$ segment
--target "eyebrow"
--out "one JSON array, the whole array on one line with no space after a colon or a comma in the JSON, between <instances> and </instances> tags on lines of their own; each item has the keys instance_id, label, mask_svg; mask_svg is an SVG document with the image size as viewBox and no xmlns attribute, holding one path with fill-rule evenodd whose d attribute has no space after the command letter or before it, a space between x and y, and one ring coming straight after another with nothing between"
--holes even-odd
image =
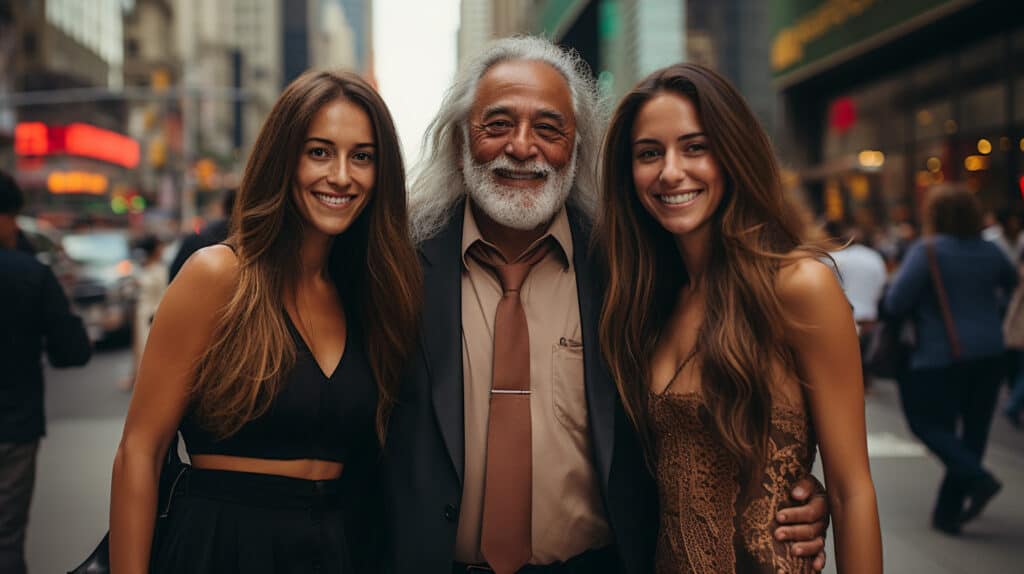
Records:
<instances>
[{"instance_id":1,"label":"eyebrow","mask_svg":"<svg viewBox=\"0 0 1024 574\"><path fill-rule=\"evenodd\" d=\"M335 143L327 138L315 137L307 137L304 143L316 142L324 144L335 148ZM355 148L361 148L366 147L377 148L376 144L372 142L364 142L362 143L358 143L353 146Z\"/></svg>"},{"instance_id":2,"label":"eyebrow","mask_svg":"<svg viewBox=\"0 0 1024 574\"><path fill-rule=\"evenodd\" d=\"M685 134L680 136L675 140L678 142L682 142L697 138L706 136L706 132L692 132L694 133ZM632 145L651 144L656 144L661 142L653 138L642 138L634 141Z\"/></svg>"},{"instance_id":3,"label":"eyebrow","mask_svg":"<svg viewBox=\"0 0 1024 574\"><path fill-rule=\"evenodd\" d=\"M508 115L513 115L512 109L508 106L502 105L496 105L484 109L481 118L485 120L493 116L505 114ZM566 121L565 116L557 111L549 108L543 108L536 113L541 117L547 118L564 125Z\"/></svg>"}]
</instances>

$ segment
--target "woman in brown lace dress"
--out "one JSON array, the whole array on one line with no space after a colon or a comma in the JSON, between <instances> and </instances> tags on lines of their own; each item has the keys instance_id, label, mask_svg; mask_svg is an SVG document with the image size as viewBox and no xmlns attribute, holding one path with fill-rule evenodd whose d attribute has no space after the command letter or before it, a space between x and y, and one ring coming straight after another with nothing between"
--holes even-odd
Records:
<instances>
[{"instance_id":1,"label":"woman in brown lace dress","mask_svg":"<svg viewBox=\"0 0 1024 574\"><path fill-rule=\"evenodd\" d=\"M777 164L767 138L748 106L727 81L701 65L679 64L655 72L624 97L613 118L604 147L602 241L610 272L602 319L602 347L629 416L644 440L659 489L661 511L656 573L809 572L812 565L772 534L787 506L791 487L809 472L820 446L835 534L835 551L839 572L881 572L881 535L867 457L862 380L855 328L849 306L827 261L825 246L805 242L800 215L783 197Z\"/></svg>"}]
</instances>

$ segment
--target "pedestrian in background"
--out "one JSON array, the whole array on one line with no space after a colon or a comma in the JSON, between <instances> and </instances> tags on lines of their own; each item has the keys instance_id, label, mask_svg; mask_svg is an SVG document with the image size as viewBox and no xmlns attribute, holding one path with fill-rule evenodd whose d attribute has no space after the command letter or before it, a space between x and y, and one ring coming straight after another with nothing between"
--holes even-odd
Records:
<instances>
[{"instance_id":1,"label":"pedestrian in background","mask_svg":"<svg viewBox=\"0 0 1024 574\"><path fill-rule=\"evenodd\" d=\"M982 231L982 238L997 245L1011 262L1016 262L1020 256L1024 237L1021 233L1021 218L1019 213L1004 208L996 211L989 211L984 213L984 222L985 226Z\"/></svg>"},{"instance_id":2,"label":"pedestrian in background","mask_svg":"<svg viewBox=\"0 0 1024 574\"><path fill-rule=\"evenodd\" d=\"M162 256L164 245L155 235L146 235L137 242L136 247L144 254L141 269L136 278L138 285L138 297L136 303L133 330L133 352L134 358L133 373L120 384L123 390L130 390L134 384L134 380L145 346L153 317L167 287L168 281L168 270L163 263Z\"/></svg>"},{"instance_id":3,"label":"pedestrian in background","mask_svg":"<svg viewBox=\"0 0 1024 574\"><path fill-rule=\"evenodd\" d=\"M853 308L854 319L857 325L862 359L869 340L878 324L878 311L888 274L885 261L880 253L863 243L864 234L862 230L856 227L844 228L836 222L830 222L827 226L827 231L830 236L839 240L841 245L849 241L847 246L830 254L839 272L844 294ZM864 377L865 389L869 386L870 377L865 371Z\"/></svg>"},{"instance_id":4,"label":"pedestrian in background","mask_svg":"<svg viewBox=\"0 0 1024 574\"><path fill-rule=\"evenodd\" d=\"M53 367L82 366L88 361L92 353L88 337L80 318L71 313L67 299L53 272L33 256L18 249L18 229L14 219L24 203L21 191L12 177L0 171L0 507L0 572L7 574L25 573L24 544L30 503L34 485L37 453L40 439L45 433L42 356L44 352Z\"/></svg>"},{"instance_id":5,"label":"pedestrian in background","mask_svg":"<svg viewBox=\"0 0 1024 574\"><path fill-rule=\"evenodd\" d=\"M887 312L912 317L918 341L912 354L909 375L900 385L901 397L910 429L946 465L946 474L939 491L932 518L933 527L948 534L959 534L962 525L980 514L1002 485L982 464L1000 384L1005 372L1001 308L997 293L1011 291L1017 282L1017 274L1003 252L993 243L982 239L982 212L976 196L964 187L945 185L933 189L926 204L925 220L927 235L911 247L884 300Z\"/></svg>"},{"instance_id":6,"label":"pedestrian in background","mask_svg":"<svg viewBox=\"0 0 1024 574\"><path fill-rule=\"evenodd\" d=\"M182 242L169 268L167 280L172 282L188 258L199 249L225 241L229 234L231 217L237 192L234 188L224 192L221 202L222 217L210 222L200 231L187 236Z\"/></svg>"},{"instance_id":7,"label":"pedestrian in background","mask_svg":"<svg viewBox=\"0 0 1024 574\"><path fill-rule=\"evenodd\" d=\"M1021 429L1021 416L1024 411L1024 283L1020 281L1009 302L1006 315L1003 324L1003 330L1007 353L1015 363L1016 369L1010 378L1011 390L1009 399L1004 409L1004 414L1014 428ZM1024 256L1018 262L1018 279L1024 278Z\"/></svg>"}]
</instances>

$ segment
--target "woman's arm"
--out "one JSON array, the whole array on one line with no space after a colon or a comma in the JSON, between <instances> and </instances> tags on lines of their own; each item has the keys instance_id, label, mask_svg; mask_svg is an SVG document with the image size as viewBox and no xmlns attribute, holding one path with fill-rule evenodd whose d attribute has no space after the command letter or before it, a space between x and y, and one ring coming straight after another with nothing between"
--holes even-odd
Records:
<instances>
[{"instance_id":1,"label":"woman's arm","mask_svg":"<svg viewBox=\"0 0 1024 574\"><path fill-rule=\"evenodd\" d=\"M834 275L824 264L808 257L785 267L780 271L778 289L781 302L794 325L789 331L788 339L795 352L799 374L808 385L807 392L813 426L819 441L835 538L836 563L839 572L873 573L882 571L882 547L875 492L870 473L866 441L863 384L856 331L850 308Z\"/></svg>"},{"instance_id":2,"label":"woman's arm","mask_svg":"<svg viewBox=\"0 0 1024 574\"><path fill-rule=\"evenodd\" d=\"M143 574L148 571L157 500L157 485L164 455L175 433L188 403L189 388L195 364L208 343L218 317L236 285L237 265L234 254L225 246L214 246L201 251L191 258L167 292L155 317L143 356L134 392L113 467L110 521L110 548L112 572L116 574Z\"/></svg>"}]
</instances>

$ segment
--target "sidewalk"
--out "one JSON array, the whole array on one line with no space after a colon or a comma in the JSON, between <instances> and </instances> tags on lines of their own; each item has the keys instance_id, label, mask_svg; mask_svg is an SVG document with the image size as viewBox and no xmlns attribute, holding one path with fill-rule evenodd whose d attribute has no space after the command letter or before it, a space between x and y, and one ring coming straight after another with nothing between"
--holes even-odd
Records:
<instances>
[{"instance_id":1,"label":"sidewalk","mask_svg":"<svg viewBox=\"0 0 1024 574\"><path fill-rule=\"evenodd\" d=\"M882 382L875 386L867 401L870 456L882 523L886 572L901 574L957 574L1022 571L1024 540L1024 432L1015 431L1000 417L995 421L986 463L1004 483L1004 489L979 519L967 526L959 539L946 536L929 528L929 514L941 475L941 466L908 434L893 384ZM126 350L98 354L87 368L48 372L49 435L41 446L36 490L28 535L28 560L31 574L51 574L65 572L85 557L107 528L110 470L130 396L117 390L113 383L126 373L130 355ZM835 573L835 558L829 537L827 573Z\"/></svg>"},{"instance_id":2,"label":"sidewalk","mask_svg":"<svg viewBox=\"0 0 1024 574\"><path fill-rule=\"evenodd\" d=\"M942 474L942 466L909 433L903 418L894 383L879 382L867 399L867 416L871 465L878 501L882 528L885 572L902 574L967 574L1021 571L1024 542L1024 434L1014 430L1001 417L995 421L985 463L1005 485L981 517L965 527L961 537L951 537L930 529L930 513ZM831 538L828 544L829 561L825 572L836 573Z\"/></svg>"}]
</instances>

